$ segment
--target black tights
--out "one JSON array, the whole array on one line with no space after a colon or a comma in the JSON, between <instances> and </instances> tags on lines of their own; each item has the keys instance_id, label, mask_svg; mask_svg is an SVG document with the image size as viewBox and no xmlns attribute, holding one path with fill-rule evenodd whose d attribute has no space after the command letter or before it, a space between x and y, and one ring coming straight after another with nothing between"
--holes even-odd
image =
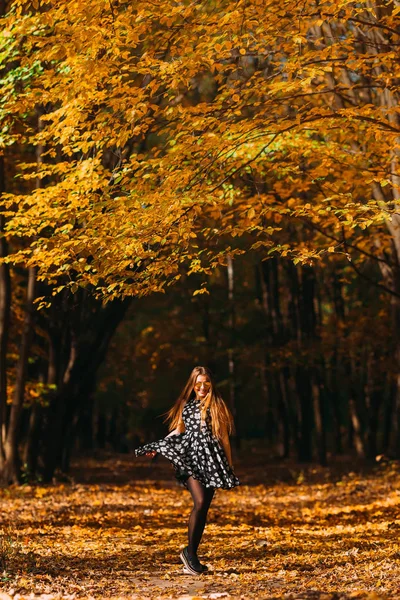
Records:
<instances>
[{"instance_id":1,"label":"black tights","mask_svg":"<svg viewBox=\"0 0 400 600\"><path fill-rule=\"evenodd\" d=\"M197 555L197 551L206 523L207 513L214 495L215 488L207 488L199 481L190 476L187 481L188 488L193 498L194 506L189 518L188 531L188 552L193 555Z\"/></svg>"}]
</instances>

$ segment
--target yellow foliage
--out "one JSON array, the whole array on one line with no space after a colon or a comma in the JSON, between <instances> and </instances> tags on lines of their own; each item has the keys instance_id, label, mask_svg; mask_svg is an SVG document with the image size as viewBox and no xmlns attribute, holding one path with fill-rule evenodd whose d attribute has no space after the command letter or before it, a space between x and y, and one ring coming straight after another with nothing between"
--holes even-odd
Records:
<instances>
[{"instance_id":1,"label":"yellow foliage","mask_svg":"<svg viewBox=\"0 0 400 600\"><path fill-rule=\"evenodd\" d=\"M204 259L196 269L206 274L209 266L220 262L232 241L244 237L244 248L272 246L276 252L304 260L298 237L292 235L293 228L319 231L312 239L314 257L332 250L332 236L339 244L350 237L357 246L370 229L374 235L385 227L396 237L398 178L399 107L396 89L400 75L397 26L398 10L392 3L384 9L373 2L332 1L323 4L251 0L247 2L203 2L176 4L158 0L139 3L65 0L36 1L14 0L8 13L2 19L1 59L4 73L0 144L9 164L13 164L12 145L21 148L23 159L17 166L17 178L2 199L8 238L25 240L8 259L16 264L38 265L38 278L61 284L54 289L90 284L105 298L160 291L177 276L181 265L190 263L192 255L204 250ZM31 151L34 147L42 150L39 163Z\"/></svg>"}]
</instances>

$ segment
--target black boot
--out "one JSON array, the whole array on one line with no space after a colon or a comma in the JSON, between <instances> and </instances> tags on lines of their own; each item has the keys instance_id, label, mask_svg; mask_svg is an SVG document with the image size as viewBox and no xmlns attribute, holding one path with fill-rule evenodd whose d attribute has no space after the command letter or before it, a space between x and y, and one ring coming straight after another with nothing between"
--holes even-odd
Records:
<instances>
[{"instance_id":1,"label":"black boot","mask_svg":"<svg viewBox=\"0 0 400 600\"><path fill-rule=\"evenodd\" d=\"M199 575L208 569L206 566L201 564L196 555L194 555L188 552L188 548L187 546L181 551L180 557L184 565L186 571L194 575Z\"/></svg>"},{"instance_id":2,"label":"black boot","mask_svg":"<svg viewBox=\"0 0 400 600\"><path fill-rule=\"evenodd\" d=\"M192 561L194 561L196 565L200 565L201 568L203 572L207 572L209 570L207 566L206 565L201 563L198 558L197 553L194 554L189 552L189 550L187 546L188 554Z\"/></svg>"},{"instance_id":3,"label":"black boot","mask_svg":"<svg viewBox=\"0 0 400 600\"><path fill-rule=\"evenodd\" d=\"M201 568L203 572L207 572L208 571L208 567L204 564L200 562L196 554L196 559Z\"/></svg>"}]
</instances>

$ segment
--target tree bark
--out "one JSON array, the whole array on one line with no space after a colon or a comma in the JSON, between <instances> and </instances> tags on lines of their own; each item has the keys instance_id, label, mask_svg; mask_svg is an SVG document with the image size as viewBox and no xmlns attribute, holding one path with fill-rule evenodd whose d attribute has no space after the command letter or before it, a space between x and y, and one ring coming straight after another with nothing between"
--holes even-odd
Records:
<instances>
[{"instance_id":1,"label":"tree bark","mask_svg":"<svg viewBox=\"0 0 400 600\"><path fill-rule=\"evenodd\" d=\"M25 444L23 460L26 471L26 477L31 480L35 480L38 468L38 459L40 447L40 437L43 411L43 407L37 401L32 407L30 412L27 438Z\"/></svg>"},{"instance_id":2,"label":"tree bark","mask_svg":"<svg viewBox=\"0 0 400 600\"><path fill-rule=\"evenodd\" d=\"M279 350L286 343L286 336L281 307L280 282L280 264L279 259L274 257L261 263L261 275L260 279L261 295L260 299L264 314L265 328L265 348L264 353L265 371L271 363L275 349ZM279 451L281 458L289 457L291 435L289 418L287 385L283 371L284 366L276 366L269 376L272 381L268 386L274 389L274 395L269 391L269 407L277 423Z\"/></svg>"},{"instance_id":3,"label":"tree bark","mask_svg":"<svg viewBox=\"0 0 400 600\"><path fill-rule=\"evenodd\" d=\"M323 399L317 373L313 373L311 377L312 396L313 398L314 415L316 434L317 448L319 463L323 466L327 466L327 446L326 437L325 416L325 412Z\"/></svg>"},{"instance_id":4,"label":"tree bark","mask_svg":"<svg viewBox=\"0 0 400 600\"><path fill-rule=\"evenodd\" d=\"M0 262L0 470L4 469L5 457L5 451L4 447L6 438L7 412L7 355L11 308L11 285L10 270L7 264ZM6 258L8 251L7 241L4 235L5 219L0 214L0 259ZM4 157L0 155L0 193L5 191Z\"/></svg>"},{"instance_id":5,"label":"tree bark","mask_svg":"<svg viewBox=\"0 0 400 600\"><path fill-rule=\"evenodd\" d=\"M25 316L21 340L19 358L16 371L16 379L13 400L11 407L6 441L5 446L5 454L6 460L4 465L2 477L5 483L20 483L20 459L18 448L21 415L22 411L25 391L25 386L27 375L28 361L33 332L35 310L34 305L36 281L36 268L31 267L28 272L28 277Z\"/></svg>"},{"instance_id":6,"label":"tree bark","mask_svg":"<svg viewBox=\"0 0 400 600\"><path fill-rule=\"evenodd\" d=\"M236 338L235 315L235 300L234 291L235 287L234 276L234 269L232 256L228 255L227 260L228 295L228 308L229 312L228 317L229 339L228 356L229 384L229 399L230 409L234 418L236 431L233 437L234 445L238 450L240 447L240 427L237 421L236 398L236 359L235 352Z\"/></svg>"},{"instance_id":7,"label":"tree bark","mask_svg":"<svg viewBox=\"0 0 400 600\"><path fill-rule=\"evenodd\" d=\"M62 379L46 413L45 418L42 459L43 466L42 475L44 481L51 481L57 468L65 468L69 461L65 458L70 455L71 446L75 436L74 423L80 407L93 392L95 387L97 371L105 357L109 344L116 329L125 314L131 300L127 299L122 301L118 300L109 303L104 307L98 307L97 314L91 316L90 323L77 321L73 326L70 336L70 351L68 363L63 374Z\"/></svg>"}]
</instances>

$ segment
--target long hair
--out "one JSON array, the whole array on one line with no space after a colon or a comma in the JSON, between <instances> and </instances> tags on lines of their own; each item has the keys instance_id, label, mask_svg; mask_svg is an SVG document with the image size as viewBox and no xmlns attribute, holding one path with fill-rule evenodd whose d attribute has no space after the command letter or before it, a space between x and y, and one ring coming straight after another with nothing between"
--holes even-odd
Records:
<instances>
[{"instance_id":1,"label":"long hair","mask_svg":"<svg viewBox=\"0 0 400 600\"><path fill-rule=\"evenodd\" d=\"M218 391L215 382L212 372L206 367L198 366L193 369L187 382L177 400L170 410L162 414L166 414L165 422L169 422L169 431L175 430L182 419L182 412L186 402L195 397L194 386L199 375L204 375L208 377L211 385L209 392L205 398L200 400L200 407L201 421L205 421L206 412L208 408L210 409L212 434L218 439L222 440L223 435L226 430L229 434L233 433L235 429L233 417L231 412Z\"/></svg>"}]
</instances>

